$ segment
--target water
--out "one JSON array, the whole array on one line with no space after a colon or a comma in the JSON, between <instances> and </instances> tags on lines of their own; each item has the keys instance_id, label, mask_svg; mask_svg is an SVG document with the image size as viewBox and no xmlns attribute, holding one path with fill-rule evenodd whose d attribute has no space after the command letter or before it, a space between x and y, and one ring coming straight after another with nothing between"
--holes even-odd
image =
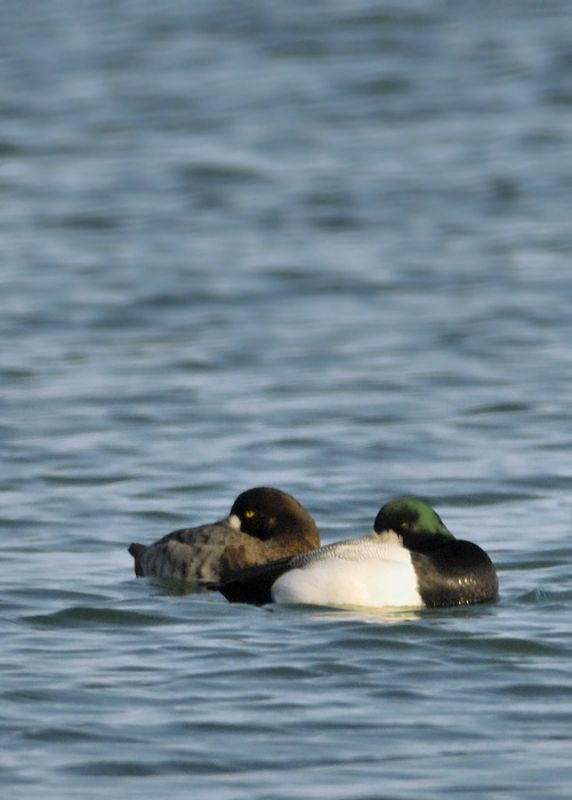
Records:
<instances>
[{"instance_id":1,"label":"water","mask_svg":"<svg viewBox=\"0 0 572 800\"><path fill-rule=\"evenodd\" d=\"M38 2L2 4L0 121L1 439L1 787L12 800L126 798L412 800L443 797L568 799L570 791L571 647L571 250L572 16L567 2L259 2ZM497 605L419 613L379 613L231 606L216 595L180 595L134 576L126 545L134 539L149 542L173 528L220 518L241 490L259 484L277 485L295 494L313 513L327 542L368 531L380 505L394 493L410 492L430 497L452 531L485 547L498 565L502 593Z\"/></svg>"}]
</instances>

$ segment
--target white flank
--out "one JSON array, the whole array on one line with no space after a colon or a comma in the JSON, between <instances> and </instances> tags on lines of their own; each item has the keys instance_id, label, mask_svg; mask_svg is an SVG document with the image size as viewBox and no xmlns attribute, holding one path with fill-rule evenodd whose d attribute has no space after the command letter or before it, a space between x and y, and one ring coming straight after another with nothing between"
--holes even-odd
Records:
<instances>
[{"instance_id":1,"label":"white flank","mask_svg":"<svg viewBox=\"0 0 572 800\"><path fill-rule=\"evenodd\" d=\"M286 573L275 582L272 588L272 597L275 603L288 604L304 604L340 607L422 607L423 603L419 594L416 575L411 560L409 551L403 547L396 537L367 537L324 549L319 558Z\"/></svg>"}]
</instances>

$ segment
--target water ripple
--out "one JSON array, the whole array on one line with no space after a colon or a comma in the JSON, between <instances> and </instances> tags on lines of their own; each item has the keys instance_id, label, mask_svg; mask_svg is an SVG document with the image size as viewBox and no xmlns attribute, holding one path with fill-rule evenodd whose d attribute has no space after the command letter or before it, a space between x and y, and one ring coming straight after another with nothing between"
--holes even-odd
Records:
<instances>
[{"instance_id":1,"label":"water ripple","mask_svg":"<svg viewBox=\"0 0 572 800\"><path fill-rule=\"evenodd\" d=\"M44 627L67 628L79 628L86 629L92 627L98 628L104 626L108 626L112 629L126 627L151 627L159 625L166 625L179 624L180 620L173 618L169 618L159 614L152 614L106 608L77 606L44 615L33 615L24 618L27 623Z\"/></svg>"}]
</instances>

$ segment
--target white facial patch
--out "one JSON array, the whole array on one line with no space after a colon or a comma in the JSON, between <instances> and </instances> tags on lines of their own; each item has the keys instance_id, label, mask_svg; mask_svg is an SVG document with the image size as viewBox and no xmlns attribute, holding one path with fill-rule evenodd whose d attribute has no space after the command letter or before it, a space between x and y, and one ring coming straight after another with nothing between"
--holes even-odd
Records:
<instances>
[{"instance_id":1,"label":"white facial patch","mask_svg":"<svg viewBox=\"0 0 572 800\"><path fill-rule=\"evenodd\" d=\"M233 514L231 514L228 518L228 524L234 529L238 531L242 530L241 529L241 523L240 519L237 515Z\"/></svg>"}]
</instances>

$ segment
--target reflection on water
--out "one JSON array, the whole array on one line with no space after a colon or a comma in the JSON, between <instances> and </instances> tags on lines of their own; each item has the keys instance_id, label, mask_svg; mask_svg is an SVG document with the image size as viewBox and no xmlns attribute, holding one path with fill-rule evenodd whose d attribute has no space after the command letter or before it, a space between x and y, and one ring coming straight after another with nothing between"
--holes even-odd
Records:
<instances>
[{"instance_id":1,"label":"reflection on water","mask_svg":"<svg viewBox=\"0 0 572 800\"><path fill-rule=\"evenodd\" d=\"M342 622L359 621L367 623L376 623L397 624L403 622L418 620L422 617L422 610L410 608L375 608L353 607L330 609L298 606L298 610L310 619L317 621L329 621L333 623Z\"/></svg>"}]
</instances>

